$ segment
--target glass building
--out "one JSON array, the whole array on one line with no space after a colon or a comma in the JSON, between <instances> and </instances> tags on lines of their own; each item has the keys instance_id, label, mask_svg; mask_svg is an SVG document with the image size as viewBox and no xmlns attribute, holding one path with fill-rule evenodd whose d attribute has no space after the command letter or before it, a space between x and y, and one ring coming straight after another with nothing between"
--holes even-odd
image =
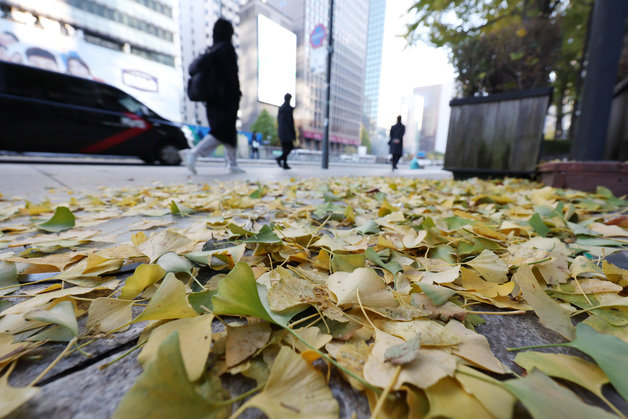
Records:
<instances>
[{"instance_id":1,"label":"glass building","mask_svg":"<svg viewBox=\"0 0 628 419\"><path fill-rule=\"evenodd\" d=\"M381 64L385 18L386 6L386 0L370 0L368 23L367 48L365 72L364 107L364 125L369 132L374 132L377 122L379 98Z\"/></svg>"},{"instance_id":2,"label":"glass building","mask_svg":"<svg viewBox=\"0 0 628 419\"><path fill-rule=\"evenodd\" d=\"M369 5L369 0L335 0L333 33L334 39L332 65L330 112L330 154L338 154L346 151L347 146L358 146L360 142L360 126L362 122ZM326 59L329 12L328 7L329 2L316 0L269 0L274 7L290 17L294 25L291 29L297 36L297 99L294 115L302 145L308 149L320 150L324 133L324 122L326 102Z\"/></svg>"}]
</instances>

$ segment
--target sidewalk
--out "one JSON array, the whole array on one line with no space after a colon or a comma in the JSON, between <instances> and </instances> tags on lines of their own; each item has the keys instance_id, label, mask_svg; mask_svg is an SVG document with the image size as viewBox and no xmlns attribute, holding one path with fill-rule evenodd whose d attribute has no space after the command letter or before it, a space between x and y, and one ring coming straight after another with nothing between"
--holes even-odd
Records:
<instances>
[{"instance_id":1,"label":"sidewalk","mask_svg":"<svg viewBox=\"0 0 628 419\"><path fill-rule=\"evenodd\" d=\"M329 169L323 170L318 162L290 162L291 170L280 169L273 160L238 160L246 173L230 175L224 166L224 159L200 159L197 165L198 175L191 175L184 166L165 166L135 165L133 158L126 165L124 160L117 160L116 164L89 164L89 160L78 160L78 164L66 163L42 164L41 159L33 162L0 163L0 178L4 180L0 186L0 192L6 197L22 197L26 199L40 199L54 192L66 192L70 190L95 190L99 187L113 187L148 186L156 182L167 184L182 184L190 182L209 183L213 180L224 181L230 180L269 181L280 181L295 178L309 178L359 176L376 177L395 176L434 179L450 179L452 174L439 168L412 170L405 168L392 172L390 166L378 164L368 166L359 164L341 163L331 163Z\"/></svg>"}]
</instances>

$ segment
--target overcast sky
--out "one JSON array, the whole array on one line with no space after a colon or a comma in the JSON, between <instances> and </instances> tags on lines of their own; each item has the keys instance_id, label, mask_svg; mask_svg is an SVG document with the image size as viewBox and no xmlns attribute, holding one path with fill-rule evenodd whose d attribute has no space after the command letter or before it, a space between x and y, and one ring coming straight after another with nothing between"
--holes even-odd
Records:
<instances>
[{"instance_id":1,"label":"overcast sky","mask_svg":"<svg viewBox=\"0 0 628 419\"><path fill-rule=\"evenodd\" d=\"M444 102L448 102L451 97L455 75L453 67L449 64L446 50L438 49L421 42L411 46L406 46L406 40L399 35L405 34L405 23L412 19L407 12L413 0L388 0L387 5L382 58L379 105L378 126L388 127L394 123L396 118L404 109L404 103L415 87L443 84L450 85L446 90L448 96ZM444 143L447 129L446 124L443 130L439 128L439 136L436 147L444 152Z\"/></svg>"}]
</instances>

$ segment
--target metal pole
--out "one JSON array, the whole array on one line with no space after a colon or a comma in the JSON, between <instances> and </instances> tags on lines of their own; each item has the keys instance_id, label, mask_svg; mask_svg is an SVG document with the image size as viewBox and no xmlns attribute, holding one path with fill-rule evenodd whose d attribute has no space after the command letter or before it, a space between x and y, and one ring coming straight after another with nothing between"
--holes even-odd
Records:
<instances>
[{"instance_id":1,"label":"metal pole","mask_svg":"<svg viewBox=\"0 0 628 419\"><path fill-rule=\"evenodd\" d=\"M322 169L328 169L329 155L329 141L330 125L329 121L330 113L331 87L331 73L332 65L333 43L333 24L334 0L330 0L329 19L328 49L327 60L327 72L326 77L327 81L326 98L326 104L324 122L324 132L322 156Z\"/></svg>"},{"instance_id":2,"label":"metal pole","mask_svg":"<svg viewBox=\"0 0 628 419\"><path fill-rule=\"evenodd\" d=\"M604 158L607 133L614 85L616 80L628 8L628 0L599 0L594 3L593 16L589 44L587 50L587 65L582 94L581 112L576 129L576 134L571 149L570 157L574 160L600 160Z\"/></svg>"}]
</instances>

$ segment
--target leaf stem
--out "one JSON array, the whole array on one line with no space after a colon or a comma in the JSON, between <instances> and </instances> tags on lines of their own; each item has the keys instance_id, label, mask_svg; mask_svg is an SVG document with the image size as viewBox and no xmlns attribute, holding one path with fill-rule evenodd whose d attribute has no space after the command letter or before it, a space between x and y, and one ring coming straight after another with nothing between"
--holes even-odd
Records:
<instances>
[{"instance_id":1,"label":"leaf stem","mask_svg":"<svg viewBox=\"0 0 628 419\"><path fill-rule=\"evenodd\" d=\"M51 364L40 373L28 386L33 386L37 383L56 365L65 355L68 351L77 341L77 337L74 337L68 344L66 347Z\"/></svg>"},{"instance_id":2,"label":"leaf stem","mask_svg":"<svg viewBox=\"0 0 628 419\"><path fill-rule=\"evenodd\" d=\"M287 327L282 326L292 334L296 338L309 348L315 352L324 359L332 364L344 372L348 375L355 379L365 386L378 394L382 391L371 385L370 383L366 382L364 378L358 376L354 373L343 366L335 360L328 355L322 352L316 348L306 341L293 330Z\"/></svg>"},{"instance_id":3,"label":"leaf stem","mask_svg":"<svg viewBox=\"0 0 628 419\"><path fill-rule=\"evenodd\" d=\"M20 286L33 285L38 284L44 282L49 282L54 281L50 278L45 278L47 279L43 279L36 281L23 283L19 283L15 285L12 285L0 288L0 291L8 289L17 288L22 287Z\"/></svg>"},{"instance_id":4,"label":"leaf stem","mask_svg":"<svg viewBox=\"0 0 628 419\"><path fill-rule=\"evenodd\" d=\"M374 409L372 413L372 418L377 419L384 403L393 386L395 385L402 369L402 365L398 365L392 378L388 385L380 396Z\"/></svg>"},{"instance_id":5,"label":"leaf stem","mask_svg":"<svg viewBox=\"0 0 628 419\"><path fill-rule=\"evenodd\" d=\"M510 348L506 348L506 350L510 352L531 349L543 348L558 347L566 347L569 345L565 344L544 344L542 345L536 345L520 347Z\"/></svg>"},{"instance_id":6,"label":"leaf stem","mask_svg":"<svg viewBox=\"0 0 628 419\"><path fill-rule=\"evenodd\" d=\"M494 312L474 311L471 310L467 312L470 314L492 315L512 315L525 314L526 310L505 311L503 312Z\"/></svg>"},{"instance_id":7,"label":"leaf stem","mask_svg":"<svg viewBox=\"0 0 628 419\"><path fill-rule=\"evenodd\" d=\"M627 419L627 417L610 402L602 393L601 388L598 395L596 392L596 395L611 409L621 418L623 419Z\"/></svg>"},{"instance_id":8,"label":"leaf stem","mask_svg":"<svg viewBox=\"0 0 628 419\"><path fill-rule=\"evenodd\" d=\"M220 407L227 406L237 402L246 398L260 390L266 385L266 383L262 383L254 388L235 397L221 402L214 402L214 404Z\"/></svg>"},{"instance_id":9,"label":"leaf stem","mask_svg":"<svg viewBox=\"0 0 628 419\"><path fill-rule=\"evenodd\" d=\"M113 360L107 363L100 366L98 370L102 370L108 367L129 355L135 351L136 350L140 348L148 342L148 340L146 340L140 343L139 343L125 352L124 353Z\"/></svg>"}]
</instances>

